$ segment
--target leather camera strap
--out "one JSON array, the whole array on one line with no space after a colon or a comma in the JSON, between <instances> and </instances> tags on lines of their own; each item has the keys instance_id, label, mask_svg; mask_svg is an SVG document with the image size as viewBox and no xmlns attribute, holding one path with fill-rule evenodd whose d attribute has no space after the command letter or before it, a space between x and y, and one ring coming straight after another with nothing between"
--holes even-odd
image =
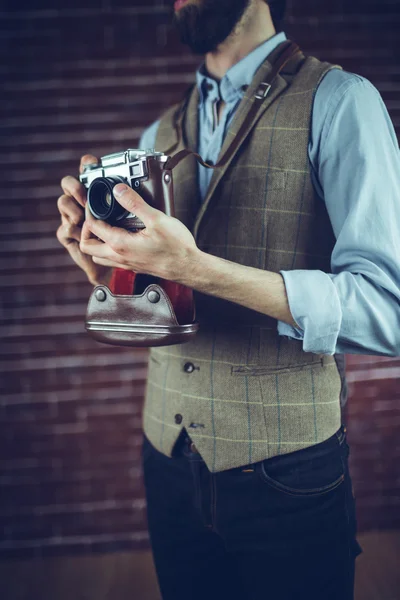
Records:
<instances>
[{"instance_id":1,"label":"leather camera strap","mask_svg":"<svg viewBox=\"0 0 400 600\"><path fill-rule=\"evenodd\" d=\"M231 158L236 152L249 125L253 120L271 88L274 81L287 64L300 50L298 45L289 41L284 46L282 52L278 55L273 63L271 72L259 86L255 95L254 100L248 113L237 134L221 159L215 165L211 165L205 162L199 154L185 148L169 158L164 165L164 169L172 170L187 156L193 155L202 166L213 169L223 167ZM178 139L177 143L164 153L169 154L178 146L183 136L183 121L186 110L193 87L192 85L186 94L185 98L177 115L177 119L175 123Z\"/></svg>"}]
</instances>

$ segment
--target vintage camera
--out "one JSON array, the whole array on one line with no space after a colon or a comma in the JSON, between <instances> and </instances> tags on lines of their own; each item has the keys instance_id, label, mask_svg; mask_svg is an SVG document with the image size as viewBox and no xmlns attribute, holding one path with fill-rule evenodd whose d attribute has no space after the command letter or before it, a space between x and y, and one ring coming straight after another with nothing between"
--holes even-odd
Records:
<instances>
[{"instance_id":1,"label":"vintage camera","mask_svg":"<svg viewBox=\"0 0 400 600\"><path fill-rule=\"evenodd\" d=\"M147 203L169 215L173 210L172 176L170 171L164 169L168 156L152 149L148 150L129 149L125 151L107 155L102 157L99 164L87 165L79 178L82 184L88 189L87 196L89 210L95 218L106 221L110 224L134 231L145 228L143 222L119 204L113 194L113 187L119 183L127 184L140 194Z\"/></svg>"},{"instance_id":2,"label":"vintage camera","mask_svg":"<svg viewBox=\"0 0 400 600\"><path fill-rule=\"evenodd\" d=\"M105 343L138 347L160 346L183 343L192 339L198 330L198 324L195 320L195 308L192 290L178 283L161 279L144 273L136 273L121 269L115 269L109 287L101 285L94 289L90 298L86 315L86 328L90 335L97 340ZM113 194L113 187L119 183L129 184L148 204L170 216L174 216L172 169L167 162L170 156L151 150L129 149L102 157L99 164L87 166L79 178L81 182L87 189L88 208L93 216L110 224L134 232L145 228L145 224L137 217L119 204Z\"/></svg>"}]
</instances>

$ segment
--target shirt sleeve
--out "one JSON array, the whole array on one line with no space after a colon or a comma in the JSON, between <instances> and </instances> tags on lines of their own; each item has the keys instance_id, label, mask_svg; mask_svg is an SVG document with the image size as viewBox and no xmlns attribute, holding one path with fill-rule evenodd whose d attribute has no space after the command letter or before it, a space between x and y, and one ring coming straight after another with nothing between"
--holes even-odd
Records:
<instances>
[{"instance_id":1,"label":"shirt sleeve","mask_svg":"<svg viewBox=\"0 0 400 600\"><path fill-rule=\"evenodd\" d=\"M298 327L294 328L282 322L277 323L279 334L303 341L303 351L326 354L344 353L400 356L400 152L394 128L380 94L372 84L363 78L335 70L325 76L315 96L311 140L309 150L316 190L326 204L336 240L331 259L331 273L309 270L281 271L286 287L290 309Z\"/></svg>"},{"instance_id":2,"label":"shirt sleeve","mask_svg":"<svg viewBox=\"0 0 400 600\"><path fill-rule=\"evenodd\" d=\"M139 142L139 149L145 150L150 149L154 149L155 145L158 128L160 121L158 120L153 123L147 128L143 132Z\"/></svg>"}]
</instances>

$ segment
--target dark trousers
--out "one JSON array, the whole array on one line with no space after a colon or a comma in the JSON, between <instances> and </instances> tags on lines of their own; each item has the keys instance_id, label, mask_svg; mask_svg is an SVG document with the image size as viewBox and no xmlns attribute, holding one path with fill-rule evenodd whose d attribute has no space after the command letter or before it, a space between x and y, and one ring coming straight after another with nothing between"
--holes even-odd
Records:
<instances>
[{"instance_id":1,"label":"dark trousers","mask_svg":"<svg viewBox=\"0 0 400 600\"><path fill-rule=\"evenodd\" d=\"M147 497L149 530L156 568L163 600L304 600L353 600L355 558L361 551L356 539L355 507L348 467L348 447L343 426L337 433L326 441L308 448L243 467L212 474L188 438L181 439L174 457L169 458L157 452L145 437L143 449L144 474Z\"/></svg>"}]
</instances>

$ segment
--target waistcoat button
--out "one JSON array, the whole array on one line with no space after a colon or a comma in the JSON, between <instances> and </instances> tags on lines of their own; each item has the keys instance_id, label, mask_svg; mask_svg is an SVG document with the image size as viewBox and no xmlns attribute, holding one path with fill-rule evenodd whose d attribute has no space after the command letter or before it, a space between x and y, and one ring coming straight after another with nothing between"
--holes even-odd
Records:
<instances>
[{"instance_id":1,"label":"waistcoat button","mask_svg":"<svg viewBox=\"0 0 400 600\"><path fill-rule=\"evenodd\" d=\"M192 363L188 362L184 364L184 371L187 373L191 373L195 370L195 366Z\"/></svg>"},{"instance_id":2,"label":"waistcoat button","mask_svg":"<svg viewBox=\"0 0 400 600\"><path fill-rule=\"evenodd\" d=\"M191 452L194 453L199 453L199 452L194 443L192 442L189 447Z\"/></svg>"},{"instance_id":3,"label":"waistcoat button","mask_svg":"<svg viewBox=\"0 0 400 600\"><path fill-rule=\"evenodd\" d=\"M183 418L181 414L176 414L175 417L175 423L177 424L181 424L183 420Z\"/></svg>"}]
</instances>

